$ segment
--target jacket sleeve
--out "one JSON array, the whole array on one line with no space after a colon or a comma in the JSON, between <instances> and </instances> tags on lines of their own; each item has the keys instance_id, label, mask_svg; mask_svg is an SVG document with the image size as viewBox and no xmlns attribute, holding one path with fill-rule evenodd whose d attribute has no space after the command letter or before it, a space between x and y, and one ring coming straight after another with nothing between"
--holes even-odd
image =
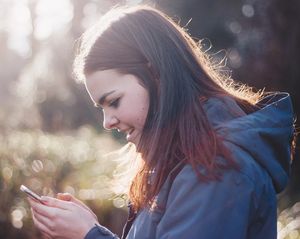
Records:
<instances>
[{"instance_id":1,"label":"jacket sleeve","mask_svg":"<svg viewBox=\"0 0 300 239\"><path fill-rule=\"evenodd\" d=\"M206 182L200 182L191 166L186 166L177 176L174 181L170 190L164 215L159 222L156 233L156 239L178 238L201 239L218 239L222 238L239 239L247 238L247 229L249 222L250 213L253 211L252 207L254 195L253 191L254 185L252 181L246 176L236 172L229 171L223 175L222 181Z\"/></svg>"},{"instance_id":2,"label":"jacket sleeve","mask_svg":"<svg viewBox=\"0 0 300 239\"><path fill-rule=\"evenodd\" d=\"M100 225L95 225L86 235L84 238L85 239L119 239L119 237L111 232L111 231L104 227Z\"/></svg>"}]
</instances>

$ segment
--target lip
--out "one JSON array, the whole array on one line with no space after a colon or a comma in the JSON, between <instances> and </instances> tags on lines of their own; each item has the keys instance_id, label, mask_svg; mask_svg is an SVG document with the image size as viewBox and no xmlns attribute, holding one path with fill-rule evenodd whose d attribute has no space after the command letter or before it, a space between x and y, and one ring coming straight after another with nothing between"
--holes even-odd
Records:
<instances>
[{"instance_id":1,"label":"lip","mask_svg":"<svg viewBox=\"0 0 300 239\"><path fill-rule=\"evenodd\" d=\"M129 128L127 129L117 129L119 133L120 132L126 135L126 139L128 143L129 142L134 143L135 139L137 136L137 134L135 132L135 128Z\"/></svg>"}]
</instances>

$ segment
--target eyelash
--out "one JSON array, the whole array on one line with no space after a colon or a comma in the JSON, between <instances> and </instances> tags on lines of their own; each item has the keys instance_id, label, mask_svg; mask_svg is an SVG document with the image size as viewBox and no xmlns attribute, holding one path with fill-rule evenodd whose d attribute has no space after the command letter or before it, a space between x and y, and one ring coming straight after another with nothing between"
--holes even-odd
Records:
<instances>
[{"instance_id":1,"label":"eyelash","mask_svg":"<svg viewBox=\"0 0 300 239\"><path fill-rule=\"evenodd\" d=\"M109 106L112 107L117 108L119 106L120 98L118 98L114 100L109 103Z\"/></svg>"}]
</instances>

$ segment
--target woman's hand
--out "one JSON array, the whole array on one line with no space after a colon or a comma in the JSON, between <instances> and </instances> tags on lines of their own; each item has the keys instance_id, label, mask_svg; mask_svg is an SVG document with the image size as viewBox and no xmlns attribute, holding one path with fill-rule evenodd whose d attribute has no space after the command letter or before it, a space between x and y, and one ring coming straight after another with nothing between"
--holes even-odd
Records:
<instances>
[{"instance_id":1,"label":"woman's hand","mask_svg":"<svg viewBox=\"0 0 300 239\"><path fill-rule=\"evenodd\" d=\"M93 212L85 205L82 202L70 195L68 195L64 200L48 197L42 197L44 204L42 204L30 198L28 198L30 204L32 208L33 221L35 225L42 233L46 238L65 239L83 239L89 230L96 224L98 224L97 218Z\"/></svg>"},{"instance_id":2,"label":"woman's hand","mask_svg":"<svg viewBox=\"0 0 300 239\"><path fill-rule=\"evenodd\" d=\"M57 195L57 199L63 200L66 201L70 201L75 203L80 206L81 206L89 211L90 211L90 213L94 215L95 218L98 222L98 218L97 217L92 210L81 201L76 198L72 195L68 193L58 193Z\"/></svg>"}]
</instances>

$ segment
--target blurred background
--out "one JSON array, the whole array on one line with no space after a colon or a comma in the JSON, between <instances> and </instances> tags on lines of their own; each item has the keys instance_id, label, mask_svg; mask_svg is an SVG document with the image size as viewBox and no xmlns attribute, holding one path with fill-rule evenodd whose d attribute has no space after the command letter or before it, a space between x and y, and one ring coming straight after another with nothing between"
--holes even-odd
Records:
<instances>
[{"instance_id":1,"label":"blurred background","mask_svg":"<svg viewBox=\"0 0 300 239\"><path fill-rule=\"evenodd\" d=\"M131 0L124 1L112 0L0 0L0 185L0 238L34 239L41 237L33 226L27 201L19 190L20 184L24 184L41 194L54 195L58 192L69 192L87 203L97 214L101 223L120 235L127 215L127 209L124 198L115 196L111 188L112 176L116 169L116 162L113 156L106 153L120 148L126 142L116 132L110 133L101 130L102 115L91 103L83 85L76 83L72 78L72 63L74 56L74 43L81 33L109 9L116 4L139 4L147 1ZM159 0L146 2L155 5L185 26L195 39L206 39L208 46L212 46L210 52L218 57L227 56L228 60L227 65L232 71L233 78L239 82L246 83L258 89L263 88L268 91L286 91L291 94L295 109L295 119L300 113L300 66L300 0L285 1L279 0L214 0ZM279 230L279 238L300 238L300 203L300 177L299 148L296 148L296 155L292 165L291 178L288 188L278 196Z\"/></svg>"}]
</instances>

